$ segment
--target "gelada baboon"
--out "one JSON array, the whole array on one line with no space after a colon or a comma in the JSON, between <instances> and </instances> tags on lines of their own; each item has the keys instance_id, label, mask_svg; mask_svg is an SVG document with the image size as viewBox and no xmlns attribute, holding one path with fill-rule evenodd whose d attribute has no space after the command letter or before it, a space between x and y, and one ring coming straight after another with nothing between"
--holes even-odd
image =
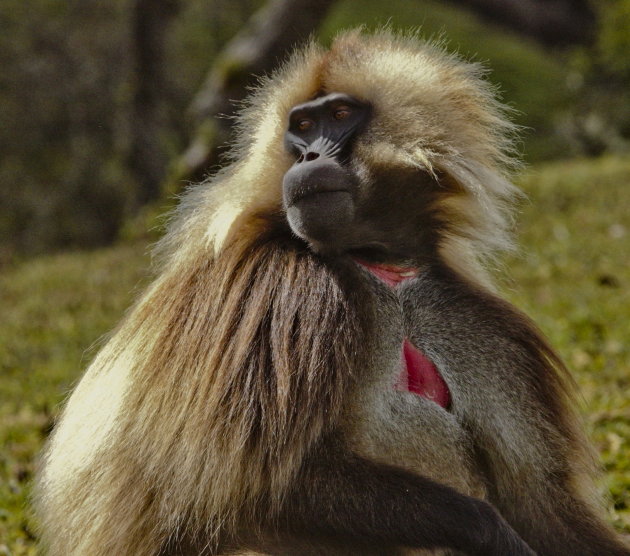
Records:
<instances>
[{"instance_id":1,"label":"gelada baboon","mask_svg":"<svg viewBox=\"0 0 630 556\"><path fill-rule=\"evenodd\" d=\"M590 450L571 408L571 384L560 361L527 318L495 295L483 264L509 241L510 203L516 191L509 181L512 129L479 69L412 37L352 32L339 36L328 51L314 44L299 52L253 95L239 122L240 141L227 168L186 195L159 249L159 273L99 354L69 400L45 453L37 494L44 542L51 555L174 555L179 554L366 555L424 554L620 556L630 554L599 514Z\"/></svg>"}]
</instances>

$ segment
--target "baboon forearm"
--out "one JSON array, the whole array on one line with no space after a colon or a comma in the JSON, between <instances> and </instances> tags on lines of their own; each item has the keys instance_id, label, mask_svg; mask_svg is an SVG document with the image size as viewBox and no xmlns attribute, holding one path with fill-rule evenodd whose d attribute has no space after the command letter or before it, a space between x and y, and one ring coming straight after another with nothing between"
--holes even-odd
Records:
<instances>
[{"instance_id":1,"label":"baboon forearm","mask_svg":"<svg viewBox=\"0 0 630 556\"><path fill-rule=\"evenodd\" d=\"M383 465L354 456L345 456L340 453L320 460L304 471L298 483L302 486L291 494L282 522L288 523L294 534L356 544L363 543L367 546L404 546L420 548L453 548L471 555L533 555L534 553L488 503L459 493L451 488L392 466Z\"/></svg>"}]
</instances>

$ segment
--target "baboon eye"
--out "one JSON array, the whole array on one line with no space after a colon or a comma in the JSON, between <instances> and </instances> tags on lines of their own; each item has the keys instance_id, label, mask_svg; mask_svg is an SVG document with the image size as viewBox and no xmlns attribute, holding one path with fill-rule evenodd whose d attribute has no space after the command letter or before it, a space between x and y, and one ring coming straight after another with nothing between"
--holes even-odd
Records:
<instances>
[{"instance_id":1,"label":"baboon eye","mask_svg":"<svg viewBox=\"0 0 630 556\"><path fill-rule=\"evenodd\" d=\"M343 107L339 107L335 110L333 115L336 120L342 120L346 118L351 114L351 110L350 108L346 106L341 106Z\"/></svg>"},{"instance_id":2,"label":"baboon eye","mask_svg":"<svg viewBox=\"0 0 630 556\"><path fill-rule=\"evenodd\" d=\"M306 131L312 128L314 124L313 120L307 119L303 119L299 120L297 125L299 130L302 131Z\"/></svg>"}]
</instances>

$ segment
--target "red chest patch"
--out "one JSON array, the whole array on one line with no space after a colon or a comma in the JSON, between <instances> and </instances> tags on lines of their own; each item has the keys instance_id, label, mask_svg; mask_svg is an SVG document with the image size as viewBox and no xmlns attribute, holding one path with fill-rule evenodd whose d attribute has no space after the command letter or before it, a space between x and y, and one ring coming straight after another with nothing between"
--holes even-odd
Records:
<instances>
[{"instance_id":1,"label":"red chest patch","mask_svg":"<svg viewBox=\"0 0 630 556\"><path fill-rule=\"evenodd\" d=\"M442 407L447 408L450 404L450 393L448 387L435 366L421 351L412 344L409 340L405 339L403 343L402 352L402 368L401 373L395 387L400 390L405 390L421 396L433 401Z\"/></svg>"},{"instance_id":2,"label":"red chest patch","mask_svg":"<svg viewBox=\"0 0 630 556\"><path fill-rule=\"evenodd\" d=\"M433 401L442 407L447 408L451 401L450 392L447 385L434 364L417 348L406 338L403 343L401 356L402 364L401 373L395 385L396 389L413 393ZM419 272L417 268L375 264L357 260L357 262L390 287L395 288L403 281L416 277Z\"/></svg>"}]
</instances>

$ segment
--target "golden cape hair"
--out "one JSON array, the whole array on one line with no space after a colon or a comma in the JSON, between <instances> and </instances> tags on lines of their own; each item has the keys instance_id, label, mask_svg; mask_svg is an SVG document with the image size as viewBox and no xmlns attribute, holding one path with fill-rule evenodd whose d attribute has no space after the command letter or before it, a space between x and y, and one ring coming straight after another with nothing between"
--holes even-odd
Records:
<instances>
[{"instance_id":1,"label":"golden cape hair","mask_svg":"<svg viewBox=\"0 0 630 556\"><path fill-rule=\"evenodd\" d=\"M277 211L281 206L281 180L293 161L283 145L288 113L293 106L322 93L340 91L370 103L373 108L372 123L355 145L354 159L369 161L371 168L400 166L420 169L439 177L446 187L459 189L459 195L449 195L438 209L449 214L450 231L442 240L442 254L453 267L487 285L491 282L483 268L497 251L511 248L512 204L519 191L510 183L511 173L518 164L514 146L515 127L506 117L506 108L496 100L496 90L485 78L483 66L466 62L434 43L419 41L416 34L395 35L385 29L369 35L355 30L339 34L328 50L313 42L296 52L273 76L261 80L261 87L250 96L237 122L238 138L229 155L233 162L213 179L185 196L168 236L157 249L161 258L176 257L203 244L216 253L235 236L245 234L252 215Z\"/></svg>"}]
</instances>

